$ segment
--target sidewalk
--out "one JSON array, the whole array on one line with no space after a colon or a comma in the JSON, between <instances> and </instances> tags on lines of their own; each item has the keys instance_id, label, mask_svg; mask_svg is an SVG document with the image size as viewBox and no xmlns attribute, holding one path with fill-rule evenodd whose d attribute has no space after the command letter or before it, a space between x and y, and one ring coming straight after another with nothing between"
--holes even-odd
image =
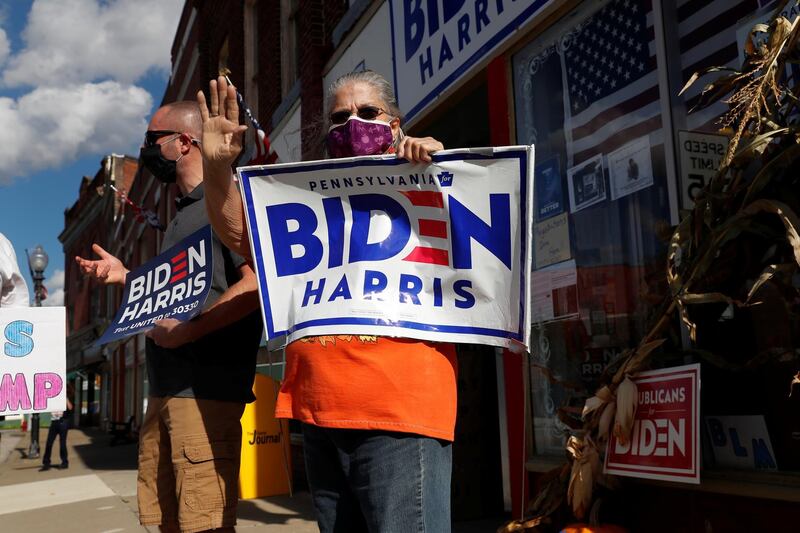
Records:
<instances>
[{"instance_id":1,"label":"sidewalk","mask_svg":"<svg viewBox=\"0 0 800 533\"><path fill-rule=\"evenodd\" d=\"M144 528L138 524L136 493L137 448L134 444L108 446L109 436L95 429L78 429L69 431L68 442L69 469L40 471L41 459L31 460L25 458L29 443L29 434L13 430L3 430L0 442L0 532L5 533L103 533L157 533L158 528ZM318 531L309 492L300 492L293 495L239 501L237 531L241 533L309 533ZM502 524L500 520L454 523L453 533L493 532ZM53 465L60 462L56 443L52 458ZM46 430L41 433L42 454L47 434Z\"/></svg>"},{"instance_id":2,"label":"sidewalk","mask_svg":"<svg viewBox=\"0 0 800 533\"><path fill-rule=\"evenodd\" d=\"M157 528L144 528L138 524L136 494L136 448L133 444L109 447L107 435L96 430L70 430L68 440L69 470L54 469L44 472L39 471L42 459L32 460L24 458L29 444L28 435L15 431L3 431L0 446L0 528L3 533L91 533L156 532ZM309 495L302 491L293 497L284 496L240 501L237 530L244 533L318 532ZM56 448L52 459L54 464L60 463ZM45 430L40 437L43 449L46 435Z\"/></svg>"}]
</instances>

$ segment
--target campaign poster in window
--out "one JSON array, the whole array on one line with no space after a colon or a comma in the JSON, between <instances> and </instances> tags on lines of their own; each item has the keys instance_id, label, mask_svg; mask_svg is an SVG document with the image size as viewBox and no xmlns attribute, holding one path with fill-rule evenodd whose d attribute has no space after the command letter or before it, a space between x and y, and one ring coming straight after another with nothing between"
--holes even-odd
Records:
<instances>
[{"instance_id":1,"label":"campaign poster in window","mask_svg":"<svg viewBox=\"0 0 800 533\"><path fill-rule=\"evenodd\" d=\"M608 161L610 181L611 199L615 200L651 186L654 182L651 157L651 147L649 138L645 136L637 139L608 154Z\"/></svg>"},{"instance_id":2,"label":"campaign poster in window","mask_svg":"<svg viewBox=\"0 0 800 533\"><path fill-rule=\"evenodd\" d=\"M614 435L610 436L605 457L604 473L624 476L696 484L700 484L700 430L699 423L700 401L700 364L682 366L641 372L632 378L637 386L638 403L631 434L625 443Z\"/></svg>"},{"instance_id":3,"label":"campaign poster in window","mask_svg":"<svg viewBox=\"0 0 800 533\"><path fill-rule=\"evenodd\" d=\"M536 217L537 221L542 221L561 214L564 210L563 190L558 156L554 156L535 166L534 175L536 194Z\"/></svg>"},{"instance_id":4,"label":"campaign poster in window","mask_svg":"<svg viewBox=\"0 0 800 533\"><path fill-rule=\"evenodd\" d=\"M607 198L607 193L604 175L603 155L599 154L567 170L568 185L570 200L570 208L573 213L603 201Z\"/></svg>"},{"instance_id":5,"label":"campaign poster in window","mask_svg":"<svg viewBox=\"0 0 800 533\"><path fill-rule=\"evenodd\" d=\"M549 265L565 261L571 258L568 214L562 212L562 214L544 221L534 224L534 261L536 269L544 268Z\"/></svg>"}]
</instances>

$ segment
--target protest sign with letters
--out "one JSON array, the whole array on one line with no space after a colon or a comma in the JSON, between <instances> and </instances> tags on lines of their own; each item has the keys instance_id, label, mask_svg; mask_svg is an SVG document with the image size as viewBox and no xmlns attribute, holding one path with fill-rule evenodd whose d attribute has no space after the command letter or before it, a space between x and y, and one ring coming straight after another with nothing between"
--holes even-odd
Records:
<instances>
[{"instance_id":1,"label":"protest sign with letters","mask_svg":"<svg viewBox=\"0 0 800 533\"><path fill-rule=\"evenodd\" d=\"M171 318L183 321L191 318L200 312L211 287L213 268L213 256L211 227L207 225L143 265L127 274L122 303L113 320L96 344L104 344L151 329L158 320Z\"/></svg>"},{"instance_id":2,"label":"protest sign with letters","mask_svg":"<svg viewBox=\"0 0 800 533\"><path fill-rule=\"evenodd\" d=\"M64 307L2 307L0 311L0 341L2 345L0 371L0 415L6 415L62 411L66 410L66 316Z\"/></svg>"},{"instance_id":3,"label":"protest sign with letters","mask_svg":"<svg viewBox=\"0 0 800 533\"><path fill-rule=\"evenodd\" d=\"M528 346L531 256L533 146L441 151L434 155L431 165L411 164L394 156L377 156L240 168L239 174L268 338L290 341L309 335L352 334L397 336L439 341L480 343L519 349Z\"/></svg>"},{"instance_id":4,"label":"protest sign with letters","mask_svg":"<svg viewBox=\"0 0 800 533\"><path fill-rule=\"evenodd\" d=\"M778 470L775 453L773 449L764 415L739 415L737 416L705 416L704 419L715 466L722 467L762 470Z\"/></svg>"},{"instance_id":5,"label":"protest sign with letters","mask_svg":"<svg viewBox=\"0 0 800 533\"><path fill-rule=\"evenodd\" d=\"M605 460L605 472L617 475L696 484L700 484L700 429L699 425L700 381L700 364L694 364L639 373L633 378L638 390L638 405L629 442L623 443L613 435L609 439Z\"/></svg>"}]
</instances>

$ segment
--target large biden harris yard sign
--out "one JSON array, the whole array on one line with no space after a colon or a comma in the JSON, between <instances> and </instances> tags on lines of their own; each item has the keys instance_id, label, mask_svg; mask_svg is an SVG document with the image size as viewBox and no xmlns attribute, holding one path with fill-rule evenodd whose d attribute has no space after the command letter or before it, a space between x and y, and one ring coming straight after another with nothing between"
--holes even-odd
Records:
<instances>
[{"instance_id":1,"label":"large biden harris yard sign","mask_svg":"<svg viewBox=\"0 0 800 533\"><path fill-rule=\"evenodd\" d=\"M268 337L291 341L308 335L365 334L418 338L427 340L478 343L521 349L528 347L528 325L533 147L513 147L444 151L435 155L431 165L410 164L391 155L241 168L239 173Z\"/></svg>"}]
</instances>

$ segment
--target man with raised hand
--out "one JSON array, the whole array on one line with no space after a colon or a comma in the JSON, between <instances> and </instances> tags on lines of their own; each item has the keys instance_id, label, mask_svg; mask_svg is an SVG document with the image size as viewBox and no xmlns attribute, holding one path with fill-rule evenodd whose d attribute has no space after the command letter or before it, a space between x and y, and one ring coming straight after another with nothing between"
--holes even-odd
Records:
<instances>
[{"instance_id":1,"label":"man with raised hand","mask_svg":"<svg viewBox=\"0 0 800 533\"><path fill-rule=\"evenodd\" d=\"M138 494L140 521L143 525L160 525L163 532L233 531L236 519L241 432L240 420L245 404L254 400L252 392L257 352L261 337L261 322L255 273L243 258L227 250L214 235L212 240L214 269L211 289L203 311L191 320L183 322L172 319L160 320L147 334L146 349L149 390L148 408L140 431ZM161 247L164 251L209 224L204 200L202 157L199 148L203 127L197 102L184 101L165 105L156 112L150 122L140 157L141 162L160 182L176 184L180 192L176 215L167 228ZM107 284L124 284L128 271L121 261L95 244L98 260L75 259L85 274Z\"/></svg>"}]
</instances>

